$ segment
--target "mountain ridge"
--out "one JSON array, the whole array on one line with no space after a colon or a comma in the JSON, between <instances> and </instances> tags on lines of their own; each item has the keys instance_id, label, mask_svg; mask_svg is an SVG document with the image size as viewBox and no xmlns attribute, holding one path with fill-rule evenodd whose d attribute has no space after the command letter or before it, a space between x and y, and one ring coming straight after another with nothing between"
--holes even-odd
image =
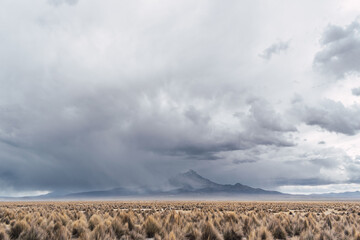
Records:
<instances>
[{"instance_id":1,"label":"mountain ridge","mask_svg":"<svg viewBox=\"0 0 360 240\"><path fill-rule=\"evenodd\" d=\"M168 197L175 198L195 198L218 197L232 198L245 197L248 199L289 199L300 200L331 199L360 199L360 191L335 193L314 194L306 195L280 193L282 192L265 190L261 188L254 188L240 183L230 184L220 184L212 181L202 176L195 171L191 169L185 172L180 173L175 176L168 179L168 183L171 187L166 190L152 190L148 188L131 188L121 187L105 190L96 190L70 193L58 192L52 192L44 195L36 196L19 197L15 198L9 197L0 197L0 199L7 200L19 200L24 199L29 200L33 199L37 200L56 199L110 199L123 198L145 198L149 197L160 198Z\"/></svg>"},{"instance_id":2,"label":"mountain ridge","mask_svg":"<svg viewBox=\"0 0 360 240\"><path fill-rule=\"evenodd\" d=\"M187 172L178 174L176 177L168 179L171 185L178 187L177 193L195 193L212 194L216 193L237 194L263 194L267 195L268 194L281 195L282 193L275 191L270 191L259 188L255 188L245 185L238 183L232 185L230 184L222 184L216 183L208 179L201 176L194 170L190 169Z\"/></svg>"},{"instance_id":3,"label":"mountain ridge","mask_svg":"<svg viewBox=\"0 0 360 240\"><path fill-rule=\"evenodd\" d=\"M100 190L70 193L59 198L96 198L139 197L189 197L224 196L265 195L286 195L276 191L269 191L259 188L253 188L249 186L238 183L232 185L230 184L220 184L212 181L200 175L194 170L191 169L183 173L180 173L168 180L171 187L169 190L159 190L141 189L137 191L136 190L120 187L107 190Z\"/></svg>"}]
</instances>

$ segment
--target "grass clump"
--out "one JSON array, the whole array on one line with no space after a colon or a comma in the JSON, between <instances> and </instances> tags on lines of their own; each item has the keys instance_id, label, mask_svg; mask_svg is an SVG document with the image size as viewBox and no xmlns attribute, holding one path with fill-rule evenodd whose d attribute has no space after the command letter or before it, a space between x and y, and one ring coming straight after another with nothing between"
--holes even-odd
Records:
<instances>
[{"instance_id":1,"label":"grass clump","mask_svg":"<svg viewBox=\"0 0 360 240\"><path fill-rule=\"evenodd\" d=\"M212 223L208 222L206 222L203 227L202 230L201 240L220 240L222 239L219 233L215 228Z\"/></svg>"},{"instance_id":2,"label":"grass clump","mask_svg":"<svg viewBox=\"0 0 360 240\"><path fill-rule=\"evenodd\" d=\"M159 224L153 217L154 216L149 216L146 220L144 224L145 234L146 232L146 237L151 238L152 238L156 235L155 234L159 233L161 228Z\"/></svg>"},{"instance_id":3,"label":"grass clump","mask_svg":"<svg viewBox=\"0 0 360 240\"><path fill-rule=\"evenodd\" d=\"M224 233L224 240L242 240L243 238L243 234L238 231L233 231L235 230L231 228L228 228Z\"/></svg>"},{"instance_id":4,"label":"grass clump","mask_svg":"<svg viewBox=\"0 0 360 240\"><path fill-rule=\"evenodd\" d=\"M10 232L10 238L13 239L17 239L20 235L20 234L30 228L29 224L24 220L20 220L22 221L17 222L11 227Z\"/></svg>"},{"instance_id":5,"label":"grass clump","mask_svg":"<svg viewBox=\"0 0 360 240\"><path fill-rule=\"evenodd\" d=\"M89 228L91 231L98 225L102 222L102 220L100 216L96 214L92 215L88 222Z\"/></svg>"},{"instance_id":6,"label":"grass clump","mask_svg":"<svg viewBox=\"0 0 360 240\"><path fill-rule=\"evenodd\" d=\"M46 240L64 240L71 239L86 240L114 239L130 240L151 238L155 240L223 240L272 240L277 239L311 240L360 239L360 202L354 202L263 202L259 203L251 202L166 202L150 201L134 202L99 202L20 202L12 203L0 202L0 240Z\"/></svg>"}]
</instances>

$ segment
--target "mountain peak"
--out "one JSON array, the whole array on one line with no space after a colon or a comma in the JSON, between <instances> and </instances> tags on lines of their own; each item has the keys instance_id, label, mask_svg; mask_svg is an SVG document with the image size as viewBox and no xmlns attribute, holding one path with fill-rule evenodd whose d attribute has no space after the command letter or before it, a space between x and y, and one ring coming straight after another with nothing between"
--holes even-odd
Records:
<instances>
[{"instance_id":1,"label":"mountain peak","mask_svg":"<svg viewBox=\"0 0 360 240\"><path fill-rule=\"evenodd\" d=\"M183 174L183 175L192 176L198 176L202 177L195 171L196 170L190 169L184 173Z\"/></svg>"},{"instance_id":2,"label":"mountain peak","mask_svg":"<svg viewBox=\"0 0 360 240\"><path fill-rule=\"evenodd\" d=\"M229 184L220 184L212 181L199 175L195 170L189 169L187 172L181 173L174 177L169 180L170 184L180 190L184 192L214 193L243 194L281 194L278 192L270 191L262 190L264 189L253 188L246 185L240 184L242 183L237 183L233 185Z\"/></svg>"},{"instance_id":3,"label":"mountain peak","mask_svg":"<svg viewBox=\"0 0 360 240\"><path fill-rule=\"evenodd\" d=\"M170 182L173 186L182 188L187 189L200 189L209 187L213 186L217 184L205 178L200 175L195 171L191 169L187 171L188 172L178 174L178 175L173 178L170 179Z\"/></svg>"}]
</instances>

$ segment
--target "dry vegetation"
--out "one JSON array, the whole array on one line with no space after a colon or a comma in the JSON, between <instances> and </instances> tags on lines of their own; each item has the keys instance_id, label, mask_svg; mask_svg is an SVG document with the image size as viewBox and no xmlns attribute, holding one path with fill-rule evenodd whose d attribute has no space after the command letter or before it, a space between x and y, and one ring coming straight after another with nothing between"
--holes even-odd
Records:
<instances>
[{"instance_id":1,"label":"dry vegetation","mask_svg":"<svg viewBox=\"0 0 360 240\"><path fill-rule=\"evenodd\" d=\"M7 239L26 239L30 240L43 239L144 239L149 238L173 240L177 239L206 240L266 239L299 239L306 240L317 239L321 240L334 239L360 239L360 203L342 202L331 203L319 202L191 202L20 202L0 203L0 240Z\"/></svg>"}]
</instances>

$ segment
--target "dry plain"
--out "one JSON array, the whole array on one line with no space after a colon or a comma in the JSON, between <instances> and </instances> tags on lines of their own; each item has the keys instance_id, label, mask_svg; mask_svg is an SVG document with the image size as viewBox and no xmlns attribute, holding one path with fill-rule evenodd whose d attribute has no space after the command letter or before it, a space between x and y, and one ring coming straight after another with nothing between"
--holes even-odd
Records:
<instances>
[{"instance_id":1,"label":"dry plain","mask_svg":"<svg viewBox=\"0 0 360 240\"><path fill-rule=\"evenodd\" d=\"M265 239L360 239L360 203L356 202L258 202L214 201L92 201L44 202L0 202L0 240L5 239L115 239L172 239L206 240Z\"/></svg>"}]
</instances>

